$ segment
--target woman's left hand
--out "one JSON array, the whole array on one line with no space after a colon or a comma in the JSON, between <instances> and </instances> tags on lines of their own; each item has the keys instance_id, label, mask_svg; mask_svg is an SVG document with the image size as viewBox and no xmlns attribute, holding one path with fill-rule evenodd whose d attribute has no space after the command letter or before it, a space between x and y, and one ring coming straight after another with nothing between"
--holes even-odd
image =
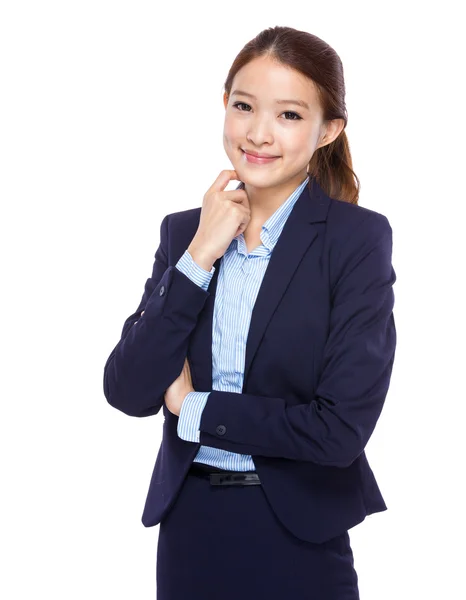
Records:
<instances>
[{"instance_id":1,"label":"woman's left hand","mask_svg":"<svg viewBox=\"0 0 466 600\"><path fill-rule=\"evenodd\" d=\"M178 377L165 392L165 403L169 411L178 416L179 416L183 402L187 394L193 391L195 391L193 387L188 359L186 358L181 374Z\"/></svg>"}]
</instances>

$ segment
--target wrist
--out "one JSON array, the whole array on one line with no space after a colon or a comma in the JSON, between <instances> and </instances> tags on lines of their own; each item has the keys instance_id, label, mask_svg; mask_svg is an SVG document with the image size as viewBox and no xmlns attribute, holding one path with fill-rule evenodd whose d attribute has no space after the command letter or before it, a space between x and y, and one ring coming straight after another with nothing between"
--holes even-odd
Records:
<instances>
[{"instance_id":1,"label":"wrist","mask_svg":"<svg viewBox=\"0 0 466 600\"><path fill-rule=\"evenodd\" d=\"M194 244L189 244L191 245L187 249L196 264L202 268L207 271L211 271L213 264L215 261L209 253Z\"/></svg>"}]
</instances>

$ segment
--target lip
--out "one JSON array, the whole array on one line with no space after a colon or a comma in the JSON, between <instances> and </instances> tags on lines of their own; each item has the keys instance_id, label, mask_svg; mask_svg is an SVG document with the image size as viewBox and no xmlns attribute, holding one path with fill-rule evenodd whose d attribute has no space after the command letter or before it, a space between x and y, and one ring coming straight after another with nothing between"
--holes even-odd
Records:
<instances>
[{"instance_id":1,"label":"lip","mask_svg":"<svg viewBox=\"0 0 466 600\"><path fill-rule=\"evenodd\" d=\"M245 150L241 149L246 159L249 163L258 164L267 164L272 162L278 158L280 158L279 156L261 155L254 154Z\"/></svg>"}]
</instances>

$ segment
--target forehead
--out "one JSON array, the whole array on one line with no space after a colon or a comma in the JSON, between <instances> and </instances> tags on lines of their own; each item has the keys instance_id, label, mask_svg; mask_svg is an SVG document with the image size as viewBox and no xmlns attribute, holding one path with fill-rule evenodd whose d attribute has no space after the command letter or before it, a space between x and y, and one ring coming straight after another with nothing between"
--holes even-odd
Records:
<instances>
[{"instance_id":1,"label":"forehead","mask_svg":"<svg viewBox=\"0 0 466 600\"><path fill-rule=\"evenodd\" d=\"M317 88L312 80L299 72L270 58L261 57L251 61L240 69L234 78L231 90L232 95L237 89L254 95L258 101L270 103L282 99L290 99L303 100L312 106L318 102Z\"/></svg>"}]
</instances>

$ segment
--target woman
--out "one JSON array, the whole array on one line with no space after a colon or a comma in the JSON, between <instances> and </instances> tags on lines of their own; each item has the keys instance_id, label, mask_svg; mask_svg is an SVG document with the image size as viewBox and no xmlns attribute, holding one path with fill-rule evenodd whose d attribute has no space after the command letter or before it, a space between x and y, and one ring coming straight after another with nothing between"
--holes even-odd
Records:
<instances>
[{"instance_id":1,"label":"woman","mask_svg":"<svg viewBox=\"0 0 466 600\"><path fill-rule=\"evenodd\" d=\"M396 344L393 304L392 230L386 216L358 205L358 190L345 131L347 121L342 63L334 50L316 36L287 27L267 28L244 47L234 61L225 84L224 148L235 170L222 171L205 195L202 207L167 215L163 220L152 273L137 310L125 321L121 338L105 364L104 390L108 403L127 414L142 417L164 412L163 440L154 467L142 519L147 528L160 523L157 559L157 600L221 600L277 599L356 600L360 596L348 530L369 515L387 508L363 451L380 415L389 386ZM241 181L236 190L224 191L231 179Z\"/></svg>"}]
</instances>

